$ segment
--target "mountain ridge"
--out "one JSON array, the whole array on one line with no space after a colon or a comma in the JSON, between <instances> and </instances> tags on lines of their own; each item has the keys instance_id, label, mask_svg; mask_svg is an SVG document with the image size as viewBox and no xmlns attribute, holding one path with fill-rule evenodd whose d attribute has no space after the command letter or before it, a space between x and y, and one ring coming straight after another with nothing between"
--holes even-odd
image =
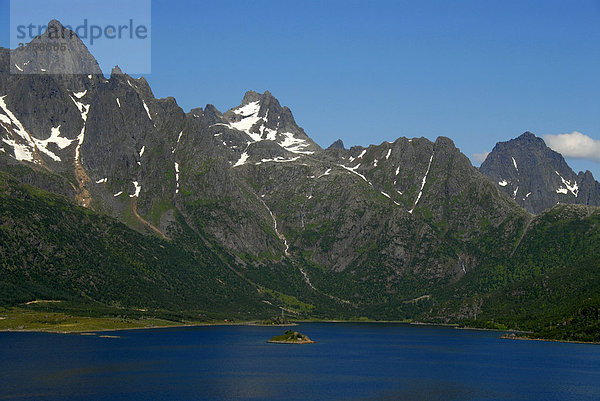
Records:
<instances>
[{"instance_id":1,"label":"mountain ridge","mask_svg":"<svg viewBox=\"0 0 600 401\"><path fill-rule=\"evenodd\" d=\"M213 280L210 273L186 295L191 297L205 285L207 292L230 294L222 300L238 305L233 289L253 288L257 297L250 297L255 313L281 308L298 317L350 317L362 314L385 319L440 318L420 307L439 312L453 297L445 292L458 287L466 300L475 295L469 281L485 272L487 278L496 277L488 269L508 263L527 234L532 217L504 189L472 165L449 138L403 138L377 145L321 148L298 125L291 111L269 93L246 92L240 105L223 112L210 105L184 112L174 98L156 99L145 78L134 79L115 66L109 79L97 75L11 75L6 52L0 52L0 105L0 168L22 183L29 183L69 198L78 217L82 206L91 214L113 218L147 237L179 247L183 255L211 261L234 278L231 283ZM35 207L49 212L52 198L42 198ZM31 215L20 209L16 217L23 226ZM173 293L164 297L165 306L173 307ZM93 249L86 252L97 263L103 263ZM153 262L143 259L143 263L164 274ZM84 283L71 285L86 287L95 280L81 279ZM453 312L457 320L472 316ZM565 216L565 220L578 220L579 216ZM18 265L4 265L2 269L15 269ZM219 306L202 299L216 311ZM485 284L484 292L497 289ZM7 194L7 206L15 201ZM255 301L270 307L257 308ZM105 302L100 293L95 300Z\"/></svg>"}]
</instances>

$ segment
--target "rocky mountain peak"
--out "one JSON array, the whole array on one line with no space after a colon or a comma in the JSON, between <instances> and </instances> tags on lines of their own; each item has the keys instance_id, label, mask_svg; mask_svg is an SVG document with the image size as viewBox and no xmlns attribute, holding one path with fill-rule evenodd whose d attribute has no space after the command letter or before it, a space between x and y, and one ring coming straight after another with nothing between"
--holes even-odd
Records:
<instances>
[{"instance_id":1,"label":"rocky mountain peak","mask_svg":"<svg viewBox=\"0 0 600 401\"><path fill-rule=\"evenodd\" d=\"M263 95L251 90L246 92L242 100L241 105L242 106L248 105L249 104L253 102L259 101L262 99Z\"/></svg>"},{"instance_id":2,"label":"rocky mountain peak","mask_svg":"<svg viewBox=\"0 0 600 401\"><path fill-rule=\"evenodd\" d=\"M499 142L480 167L480 171L489 177L508 195L524 208L533 213L538 213L558 203L556 202L595 205L600 204L595 200L598 196L596 188L589 188L595 180L583 180L583 176L578 177L568 165L561 155L548 147L543 139L536 136L530 132L526 132L520 136L506 142ZM583 192L587 193L585 197L580 196Z\"/></svg>"},{"instance_id":3,"label":"rocky mountain peak","mask_svg":"<svg viewBox=\"0 0 600 401\"><path fill-rule=\"evenodd\" d=\"M23 47L11 51L11 74L30 74L85 75L101 75L102 73L98 63L75 32L65 27L57 20L51 20L48 24L46 31L40 36L35 37L32 41Z\"/></svg>"},{"instance_id":4,"label":"rocky mountain peak","mask_svg":"<svg viewBox=\"0 0 600 401\"><path fill-rule=\"evenodd\" d=\"M526 147L527 144L534 145L541 149L548 149L543 139L539 137L528 131L527 131L518 137L512 140L516 143L519 143Z\"/></svg>"},{"instance_id":5,"label":"rocky mountain peak","mask_svg":"<svg viewBox=\"0 0 600 401\"><path fill-rule=\"evenodd\" d=\"M441 136L440 136L436 138L435 143L435 148L437 149L442 148L446 148L455 149L456 147L453 140L447 137Z\"/></svg>"},{"instance_id":6,"label":"rocky mountain peak","mask_svg":"<svg viewBox=\"0 0 600 401\"><path fill-rule=\"evenodd\" d=\"M343 141L340 139L338 139L329 146L328 149L337 149L346 150Z\"/></svg>"},{"instance_id":7,"label":"rocky mountain peak","mask_svg":"<svg viewBox=\"0 0 600 401\"><path fill-rule=\"evenodd\" d=\"M529 131L526 131L517 138L523 139L536 140L541 139L536 136L536 135Z\"/></svg>"},{"instance_id":8,"label":"rocky mountain peak","mask_svg":"<svg viewBox=\"0 0 600 401\"><path fill-rule=\"evenodd\" d=\"M123 73L119 66L118 65L114 67L113 68L111 72L111 78L114 75L123 75Z\"/></svg>"},{"instance_id":9,"label":"rocky mountain peak","mask_svg":"<svg viewBox=\"0 0 600 401\"><path fill-rule=\"evenodd\" d=\"M254 154L260 160L276 156L284 157L288 152L300 154L311 154L321 149L304 132L296 123L289 108L281 106L279 102L270 92L266 91L262 94L249 90L245 95L240 106L235 107L224 113L220 121L213 119L211 124L221 131L223 126L239 132L230 138L229 144L232 149L242 149L249 148L252 143L252 149L239 155L240 159L234 164L237 166ZM269 150L259 150L265 147ZM280 147L273 147L274 143Z\"/></svg>"},{"instance_id":10,"label":"rocky mountain peak","mask_svg":"<svg viewBox=\"0 0 600 401\"><path fill-rule=\"evenodd\" d=\"M207 125L211 125L219 123L222 123L223 119L223 115L215 106L211 104L207 104L203 111L201 108L193 109L189 112L194 116L204 116L205 122L206 120Z\"/></svg>"}]
</instances>

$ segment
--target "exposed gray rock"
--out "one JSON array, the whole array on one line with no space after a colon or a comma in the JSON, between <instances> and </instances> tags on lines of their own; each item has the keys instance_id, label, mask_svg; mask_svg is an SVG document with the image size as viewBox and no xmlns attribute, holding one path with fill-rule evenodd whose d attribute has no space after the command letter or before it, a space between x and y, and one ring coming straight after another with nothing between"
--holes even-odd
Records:
<instances>
[{"instance_id":1,"label":"exposed gray rock","mask_svg":"<svg viewBox=\"0 0 600 401\"><path fill-rule=\"evenodd\" d=\"M561 155L548 147L542 139L527 131L518 138L505 142L498 143L480 167L480 171L492 179L502 190L520 205L529 211L536 214L559 203L574 204L581 204L595 206L600 205L600 194L599 185L590 173L582 173L578 175L570 168Z\"/></svg>"},{"instance_id":2,"label":"exposed gray rock","mask_svg":"<svg viewBox=\"0 0 600 401\"><path fill-rule=\"evenodd\" d=\"M329 146L328 149L337 149L346 150L343 141L340 139L338 139Z\"/></svg>"},{"instance_id":3,"label":"exposed gray rock","mask_svg":"<svg viewBox=\"0 0 600 401\"><path fill-rule=\"evenodd\" d=\"M76 203L110 215L141 232L164 236L194 252L206 245L219 254L223 263L257 285L302 297L319 297L345 305L364 304L393 305L422 296L432 289L457 281L489 259L510 252L529 215L472 165L450 139L400 138L391 143L346 149L340 141L323 151L296 122L291 111L269 93L246 92L241 104L223 113L211 105L185 113L172 98L156 99L145 79L133 79L115 66L109 80L99 76L10 74L6 50L0 51L0 90L7 108L22 125L22 129L1 109L0 144L5 162L1 167L10 173L17 164L24 172L15 175L22 180L70 197ZM524 180L523 176L509 170L513 162L498 158L503 180ZM45 144L60 124L60 137L70 142L62 149L55 142ZM587 175L573 178L563 169L556 170L567 180L594 181ZM594 200L593 190L584 196Z\"/></svg>"}]
</instances>

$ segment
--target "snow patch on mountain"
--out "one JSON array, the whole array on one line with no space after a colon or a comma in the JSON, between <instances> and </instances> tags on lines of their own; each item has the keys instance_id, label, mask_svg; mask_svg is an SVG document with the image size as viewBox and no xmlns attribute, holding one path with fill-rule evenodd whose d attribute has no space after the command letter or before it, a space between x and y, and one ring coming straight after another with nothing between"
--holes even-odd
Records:
<instances>
[{"instance_id":1,"label":"snow patch on mountain","mask_svg":"<svg viewBox=\"0 0 600 401\"><path fill-rule=\"evenodd\" d=\"M261 106L259 101L255 101L231 110L233 113L242 118L238 121L230 122L229 124L217 123L210 126L223 125L246 133L250 138L252 142L271 141L277 142L278 138L284 137L277 143L283 148L293 153L302 154L311 154L315 153L306 149L310 147L310 143L303 139L295 137L293 133L287 132L280 132L274 129L264 126L268 121L268 109L265 117L259 117L259 113ZM251 131L259 122L263 123L255 131Z\"/></svg>"},{"instance_id":2,"label":"snow patch on mountain","mask_svg":"<svg viewBox=\"0 0 600 401\"><path fill-rule=\"evenodd\" d=\"M217 123L210 125L209 128L217 126L223 126L228 128L232 128L233 127L229 124L223 123Z\"/></svg>"},{"instance_id":3,"label":"snow patch on mountain","mask_svg":"<svg viewBox=\"0 0 600 401\"><path fill-rule=\"evenodd\" d=\"M247 161L249 157L249 154L245 151L244 151L241 156L240 159L231 167L236 167L244 165Z\"/></svg>"},{"instance_id":4,"label":"snow patch on mountain","mask_svg":"<svg viewBox=\"0 0 600 401\"><path fill-rule=\"evenodd\" d=\"M322 174L317 177L318 178L320 178L324 176L330 175L330 174L332 170L330 167L329 169L328 169Z\"/></svg>"},{"instance_id":5,"label":"snow patch on mountain","mask_svg":"<svg viewBox=\"0 0 600 401\"><path fill-rule=\"evenodd\" d=\"M0 122L7 124L11 124L11 122L10 118L9 118L5 115L4 114L0 114Z\"/></svg>"},{"instance_id":6,"label":"snow patch on mountain","mask_svg":"<svg viewBox=\"0 0 600 401\"><path fill-rule=\"evenodd\" d=\"M0 98L0 107L5 115L0 114L2 123L14 126L12 131L20 137L26 144L21 144L9 138L3 139L3 142L13 147L16 160L23 161L35 162L34 152L35 144L32 137L25 129L21 123L16 117L8 108L5 102L6 95L1 97ZM9 128L5 126L5 129L10 132Z\"/></svg>"},{"instance_id":7,"label":"snow patch on mountain","mask_svg":"<svg viewBox=\"0 0 600 401\"><path fill-rule=\"evenodd\" d=\"M174 164L174 166L176 174L176 190L175 192L176 194L179 193L180 184L179 183L179 173L180 175L179 165L176 161Z\"/></svg>"},{"instance_id":8,"label":"snow patch on mountain","mask_svg":"<svg viewBox=\"0 0 600 401\"><path fill-rule=\"evenodd\" d=\"M411 215L416 207L422 196L423 190L426 184L426 182L431 166L434 155L433 153L430 158L430 159L427 170L423 178L419 194L418 195L412 209L409 212Z\"/></svg>"},{"instance_id":9,"label":"snow patch on mountain","mask_svg":"<svg viewBox=\"0 0 600 401\"><path fill-rule=\"evenodd\" d=\"M277 131L266 127L262 124L260 128L259 127L261 138L264 137L264 136L265 131L267 135L265 139L271 141L276 141L277 135Z\"/></svg>"},{"instance_id":10,"label":"snow patch on mountain","mask_svg":"<svg viewBox=\"0 0 600 401\"><path fill-rule=\"evenodd\" d=\"M308 142L302 139L294 137L293 133L285 132L281 134L285 137L283 141L279 143L283 148L293 153L301 154L305 154L309 155L315 153L304 149L310 146Z\"/></svg>"},{"instance_id":11,"label":"snow patch on mountain","mask_svg":"<svg viewBox=\"0 0 600 401\"><path fill-rule=\"evenodd\" d=\"M234 113L243 117L246 117L255 115L259 112L260 108L260 101L254 101L242 106L232 110Z\"/></svg>"},{"instance_id":12,"label":"snow patch on mountain","mask_svg":"<svg viewBox=\"0 0 600 401\"><path fill-rule=\"evenodd\" d=\"M293 158L287 159L281 156L278 156L273 159L261 159L261 161L256 163L255 164L255 165L259 165L263 163L272 162L281 163L292 162L297 160L301 157L299 156Z\"/></svg>"},{"instance_id":13,"label":"snow patch on mountain","mask_svg":"<svg viewBox=\"0 0 600 401\"><path fill-rule=\"evenodd\" d=\"M146 112L149 119L152 120L152 119L149 108L148 107L144 100L142 100L143 106Z\"/></svg>"},{"instance_id":14,"label":"snow patch on mountain","mask_svg":"<svg viewBox=\"0 0 600 401\"><path fill-rule=\"evenodd\" d=\"M2 140L5 143L13 148L15 160L16 159L20 161L24 161L33 162L34 158L30 148L25 145L20 144L15 141L7 138Z\"/></svg>"},{"instance_id":15,"label":"snow patch on mountain","mask_svg":"<svg viewBox=\"0 0 600 401\"><path fill-rule=\"evenodd\" d=\"M49 150L48 147L49 144L54 144L61 150L71 145L74 140L72 140L60 136L60 124L59 126L51 129L51 134L49 138L42 140L32 137L32 138L38 149L47 155L55 161L61 162L61 158Z\"/></svg>"},{"instance_id":16,"label":"snow patch on mountain","mask_svg":"<svg viewBox=\"0 0 600 401\"><path fill-rule=\"evenodd\" d=\"M570 180L567 180L562 177L557 171L554 172L559 176L564 186L565 187L560 187L555 191L558 193L562 194L566 194L570 192L576 197L578 197L579 188L577 182L575 181L572 185Z\"/></svg>"},{"instance_id":17,"label":"snow patch on mountain","mask_svg":"<svg viewBox=\"0 0 600 401\"><path fill-rule=\"evenodd\" d=\"M78 164L80 161L80 149L82 144L84 140L87 121L87 117L91 106L77 101L73 96L70 96L73 102L74 102L81 114L81 117L83 121L83 125L79 135L77 138L78 142L75 152L75 160Z\"/></svg>"},{"instance_id":18,"label":"snow patch on mountain","mask_svg":"<svg viewBox=\"0 0 600 401\"><path fill-rule=\"evenodd\" d=\"M261 141L262 138L260 133L255 133L251 132L251 128L261 119L258 115L260 108L260 101L256 101L232 110L233 113L242 117L239 121L229 123L230 127L240 131L244 132L251 137L254 142Z\"/></svg>"},{"instance_id":19,"label":"snow patch on mountain","mask_svg":"<svg viewBox=\"0 0 600 401\"><path fill-rule=\"evenodd\" d=\"M356 171L361 165L360 162L359 164L352 168L343 165L339 165L339 166L356 175L360 177L366 182L372 186L372 185L365 176L361 174Z\"/></svg>"},{"instance_id":20,"label":"snow patch on mountain","mask_svg":"<svg viewBox=\"0 0 600 401\"><path fill-rule=\"evenodd\" d=\"M134 186L135 190L134 194L130 195L130 198L139 197L140 192L142 187L141 187L137 181L133 181L132 183Z\"/></svg>"}]
</instances>

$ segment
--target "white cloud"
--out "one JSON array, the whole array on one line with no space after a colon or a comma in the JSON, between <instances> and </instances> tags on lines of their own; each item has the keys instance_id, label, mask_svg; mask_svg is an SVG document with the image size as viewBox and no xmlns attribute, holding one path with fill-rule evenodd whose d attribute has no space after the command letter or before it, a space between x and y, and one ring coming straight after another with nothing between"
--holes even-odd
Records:
<instances>
[{"instance_id":1,"label":"white cloud","mask_svg":"<svg viewBox=\"0 0 600 401\"><path fill-rule=\"evenodd\" d=\"M569 134L549 135L545 135L544 139L546 143L550 148L563 155L564 157L582 159L588 160L596 162L600 162L600 141L576 131Z\"/></svg>"},{"instance_id":2,"label":"white cloud","mask_svg":"<svg viewBox=\"0 0 600 401\"><path fill-rule=\"evenodd\" d=\"M472 154L472 160L478 163L482 163L487 157L490 153L491 152L484 152L482 153L476 153Z\"/></svg>"}]
</instances>

